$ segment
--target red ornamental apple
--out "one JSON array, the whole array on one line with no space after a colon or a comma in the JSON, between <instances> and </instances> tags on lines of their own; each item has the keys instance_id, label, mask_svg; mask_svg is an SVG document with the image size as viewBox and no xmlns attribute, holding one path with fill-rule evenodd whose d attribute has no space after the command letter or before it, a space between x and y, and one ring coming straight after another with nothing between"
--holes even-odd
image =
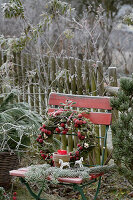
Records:
<instances>
[{"instance_id":1,"label":"red ornamental apple","mask_svg":"<svg viewBox=\"0 0 133 200\"><path fill-rule=\"evenodd\" d=\"M76 157L76 160L79 160L79 157Z\"/></svg>"},{"instance_id":2,"label":"red ornamental apple","mask_svg":"<svg viewBox=\"0 0 133 200\"><path fill-rule=\"evenodd\" d=\"M39 138L37 138L36 141L39 142Z\"/></svg>"},{"instance_id":3,"label":"red ornamental apple","mask_svg":"<svg viewBox=\"0 0 133 200\"><path fill-rule=\"evenodd\" d=\"M65 131L68 132L68 128L65 128Z\"/></svg>"},{"instance_id":4,"label":"red ornamental apple","mask_svg":"<svg viewBox=\"0 0 133 200\"><path fill-rule=\"evenodd\" d=\"M46 157L47 159L47 155L43 154L41 155L45 161Z\"/></svg>"},{"instance_id":5,"label":"red ornamental apple","mask_svg":"<svg viewBox=\"0 0 133 200\"><path fill-rule=\"evenodd\" d=\"M78 137L80 140L82 136L80 135L78 135Z\"/></svg>"},{"instance_id":6,"label":"red ornamental apple","mask_svg":"<svg viewBox=\"0 0 133 200\"><path fill-rule=\"evenodd\" d=\"M73 121L75 122L77 119L78 118L74 118Z\"/></svg>"},{"instance_id":7,"label":"red ornamental apple","mask_svg":"<svg viewBox=\"0 0 133 200\"><path fill-rule=\"evenodd\" d=\"M76 156L79 156L79 151L76 151Z\"/></svg>"},{"instance_id":8,"label":"red ornamental apple","mask_svg":"<svg viewBox=\"0 0 133 200\"><path fill-rule=\"evenodd\" d=\"M16 196L17 194L17 192L14 192L13 195Z\"/></svg>"},{"instance_id":9,"label":"red ornamental apple","mask_svg":"<svg viewBox=\"0 0 133 200\"><path fill-rule=\"evenodd\" d=\"M77 147L80 147L82 145L78 144L77 143Z\"/></svg>"},{"instance_id":10,"label":"red ornamental apple","mask_svg":"<svg viewBox=\"0 0 133 200\"><path fill-rule=\"evenodd\" d=\"M83 123L84 124L88 123L84 120Z\"/></svg>"},{"instance_id":11,"label":"red ornamental apple","mask_svg":"<svg viewBox=\"0 0 133 200\"><path fill-rule=\"evenodd\" d=\"M54 129L56 130L56 132L60 133L60 129L58 128Z\"/></svg>"},{"instance_id":12,"label":"red ornamental apple","mask_svg":"<svg viewBox=\"0 0 133 200\"><path fill-rule=\"evenodd\" d=\"M44 129L44 133L47 134L48 130L46 129Z\"/></svg>"},{"instance_id":13,"label":"red ornamental apple","mask_svg":"<svg viewBox=\"0 0 133 200\"><path fill-rule=\"evenodd\" d=\"M44 132L46 130L42 128L41 131L42 132Z\"/></svg>"},{"instance_id":14,"label":"red ornamental apple","mask_svg":"<svg viewBox=\"0 0 133 200\"><path fill-rule=\"evenodd\" d=\"M78 148L81 150L83 150L83 147L81 146Z\"/></svg>"},{"instance_id":15,"label":"red ornamental apple","mask_svg":"<svg viewBox=\"0 0 133 200\"><path fill-rule=\"evenodd\" d=\"M77 133L79 137L81 134L81 132L79 131Z\"/></svg>"},{"instance_id":16,"label":"red ornamental apple","mask_svg":"<svg viewBox=\"0 0 133 200\"><path fill-rule=\"evenodd\" d=\"M41 139L42 137L42 135L38 135L38 138Z\"/></svg>"},{"instance_id":17,"label":"red ornamental apple","mask_svg":"<svg viewBox=\"0 0 133 200\"><path fill-rule=\"evenodd\" d=\"M78 118L82 118L83 117L82 114L78 114Z\"/></svg>"},{"instance_id":18,"label":"red ornamental apple","mask_svg":"<svg viewBox=\"0 0 133 200\"><path fill-rule=\"evenodd\" d=\"M43 127L38 128L41 130L42 130Z\"/></svg>"},{"instance_id":19,"label":"red ornamental apple","mask_svg":"<svg viewBox=\"0 0 133 200\"><path fill-rule=\"evenodd\" d=\"M51 131L49 130L47 130L47 135L51 135Z\"/></svg>"},{"instance_id":20,"label":"red ornamental apple","mask_svg":"<svg viewBox=\"0 0 133 200\"><path fill-rule=\"evenodd\" d=\"M17 200L16 196L13 196L13 200Z\"/></svg>"},{"instance_id":21,"label":"red ornamental apple","mask_svg":"<svg viewBox=\"0 0 133 200\"><path fill-rule=\"evenodd\" d=\"M64 130L62 132L63 136L64 135L68 132Z\"/></svg>"},{"instance_id":22,"label":"red ornamental apple","mask_svg":"<svg viewBox=\"0 0 133 200\"><path fill-rule=\"evenodd\" d=\"M81 136L81 140L84 140L85 138L85 136Z\"/></svg>"},{"instance_id":23,"label":"red ornamental apple","mask_svg":"<svg viewBox=\"0 0 133 200\"><path fill-rule=\"evenodd\" d=\"M60 124L61 127L65 128L65 124L63 123Z\"/></svg>"},{"instance_id":24,"label":"red ornamental apple","mask_svg":"<svg viewBox=\"0 0 133 200\"><path fill-rule=\"evenodd\" d=\"M81 120L79 120L79 125L82 125L83 123L83 121Z\"/></svg>"},{"instance_id":25,"label":"red ornamental apple","mask_svg":"<svg viewBox=\"0 0 133 200\"><path fill-rule=\"evenodd\" d=\"M70 160L73 160L73 156L70 156Z\"/></svg>"},{"instance_id":26,"label":"red ornamental apple","mask_svg":"<svg viewBox=\"0 0 133 200\"><path fill-rule=\"evenodd\" d=\"M74 121L76 122L74 123L79 124L80 121L78 119Z\"/></svg>"},{"instance_id":27,"label":"red ornamental apple","mask_svg":"<svg viewBox=\"0 0 133 200\"><path fill-rule=\"evenodd\" d=\"M78 126L78 124L74 124L74 127L77 128Z\"/></svg>"},{"instance_id":28,"label":"red ornamental apple","mask_svg":"<svg viewBox=\"0 0 133 200\"><path fill-rule=\"evenodd\" d=\"M44 123L42 127L45 129L46 127L46 125Z\"/></svg>"},{"instance_id":29,"label":"red ornamental apple","mask_svg":"<svg viewBox=\"0 0 133 200\"><path fill-rule=\"evenodd\" d=\"M43 143L43 139L39 139L39 143Z\"/></svg>"}]
</instances>

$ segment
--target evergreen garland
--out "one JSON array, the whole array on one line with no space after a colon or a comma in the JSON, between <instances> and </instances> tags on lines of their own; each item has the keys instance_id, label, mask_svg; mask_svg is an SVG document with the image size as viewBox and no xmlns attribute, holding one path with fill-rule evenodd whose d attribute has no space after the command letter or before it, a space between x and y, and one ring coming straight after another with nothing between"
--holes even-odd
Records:
<instances>
[{"instance_id":1,"label":"evergreen garland","mask_svg":"<svg viewBox=\"0 0 133 200\"><path fill-rule=\"evenodd\" d=\"M42 164L44 165L36 165L30 166L28 171L25 175L25 178L27 182L38 182L36 183L47 181L47 177L49 176L51 177L51 181L55 184L59 183L58 180L59 177L73 178L77 178L79 177L83 179L84 180L88 180L90 174L96 174L103 173L114 172L116 169L116 165L112 165L108 166L106 165L102 166L98 166L90 168L87 167L75 168L62 169L55 167L50 167L50 165L46 164Z\"/></svg>"},{"instance_id":2,"label":"evergreen garland","mask_svg":"<svg viewBox=\"0 0 133 200\"><path fill-rule=\"evenodd\" d=\"M119 169L119 172L125 176L133 186L133 79L126 78L120 80L120 89L117 96L111 100L111 103L112 107L118 110L120 114L119 119L113 123L112 127L113 135L113 145L114 151L113 155Z\"/></svg>"}]
</instances>

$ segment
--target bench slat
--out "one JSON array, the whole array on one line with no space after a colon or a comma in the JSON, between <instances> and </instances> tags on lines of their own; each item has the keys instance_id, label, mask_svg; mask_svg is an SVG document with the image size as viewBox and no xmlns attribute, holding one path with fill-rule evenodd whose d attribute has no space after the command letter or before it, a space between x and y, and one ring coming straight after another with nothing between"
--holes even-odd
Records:
<instances>
[{"instance_id":1,"label":"bench slat","mask_svg":"<svg viewBox=\"0 0 133 200\"><path fill-rule=\"evenodd\" d=\"M30 169L28 169L29 167L25 168L21 168L17 170L12 170L8 173L12 176L19 177L23 177L23 178L25 177L25 173ZM70 183L81 184L83 181L83 179L79 177L80 178L71 178L67 177L69 178L58 178L58 181L61 182ZM90 174L90 176L88 176L89 180L91 180L103 175L105 173L101 173L97 174ZM49 175L48 180L51 180L51 178Z\"/></svg>"},{"instance_id":2,"label":"bench slat","mask_svg":"<svg viewBox=\"0 0 133 200\"><path fill-rule=\"evenodd\" d=\"M108 110L112 110L112 107L110 105L110 98L108 97L95 96L79 95L64 94L60 93L50 93L49 99L49 103L47 104L52 105L57 105L61 106L60 102L61 103L65 103L66 100L70 100L76 103L77 104L72 105L72 107L88 108L103 109Z\"/></svg>"},{"instance_id":3,"label":"bench slat","mask_svg":"<svg viewBox=\"0 0 133 200\"><path fill-rule=\"evenodd\" d=\"M90 119L91 122L98 125L110 125L112 121L112 114L110 113L93 112L90 112L89 114L82 112L84 113L82 113L85 118ZM58 110L58 109L53 108L49 108L48 111L48 113L51 113ZM76 112L75 110L74 112Z\"/></svg>"}]
</instances>

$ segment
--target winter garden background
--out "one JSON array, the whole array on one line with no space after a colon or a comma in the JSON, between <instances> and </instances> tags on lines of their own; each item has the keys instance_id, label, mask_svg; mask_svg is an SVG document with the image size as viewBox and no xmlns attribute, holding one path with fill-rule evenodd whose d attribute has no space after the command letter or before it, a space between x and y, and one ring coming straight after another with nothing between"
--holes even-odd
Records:
<instances>
[{"instance_id":1,"label":"winter garden background","mask_svg":"<svg viewBox=\"0 0 133 200\"><path fill-rule=\"evenodd\" d=\"M74 0L70 1L46 0L21 0L9 0L11 1L0 0L0 94L0 151L8 150L18 152L20 164L23 166L33 164L43 163L36 140L39 133L39 128L46 119L47 107L49 93L53 91L70 94L69 93L82 95L82 94L98 96L117 96L118 89L121 81L122 92L118 98L118 102L112 102L112 104L123 118L121 118L120 124L125 124L125 115L128 122L132 121L132 116L129 116L129 110L132 111L132 91L133 85L130 81L125 82L126 88L120 78L127 78L132 81L133 66L132 67L133 59L133 4L132 0L118 0L114 1L110 0L92 0L86 1ZM120 189L121 185L118 182L118 188L113 190L113 196L111 192L106 193L107 189L103 189L104 196L100 195L100 199L128 199L132 198L131 194L132 188L132 166L130 166L133 158L122 161L127 163L128 168L127 179L122 179L122 183L125 190ZM17 189L21 199L25 199L29 200L28 194L24 197L21 193L20 188L15 187L6 192L10 194L4 199L17 198L15 193ZM109 151L113 150L112 141L112 134L110 129L110 134L108 139L109 147ZM123 129L130 132L132 128L132 123L127 127L123 127ZM131 143L132 145L132 135L130 135L130 150L132 153ZM123 105L127 104L127 107L122 108L118 106L119 103ZM114 112L115 120L118 116L118 112ZM119 152L115 151L114 155L118 157ZM118 133L120 126L116 124L117 129ZM3 189L1 189L0 194L4 194ZM118 139L113 146L117 146ZM24 152L26 152L28 156L24 156ZM100 131L105 130L102 126ZM76 198L73 193L72 199ZM127 180L129 185L126 188ZM126 93L129 98L125 98ZM112 158L109 162L113 162ZM64 195L63 199L67 198ZM66 192L62 191L62 194Z\"/></svg>"}]
</instances>

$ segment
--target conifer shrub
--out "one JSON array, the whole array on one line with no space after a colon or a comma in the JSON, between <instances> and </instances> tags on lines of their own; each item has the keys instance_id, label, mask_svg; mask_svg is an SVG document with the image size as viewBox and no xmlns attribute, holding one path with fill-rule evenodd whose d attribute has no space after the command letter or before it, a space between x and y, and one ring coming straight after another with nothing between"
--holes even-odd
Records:
<instances>
[{"instance_id":1,"label":"conifer shrub","mask_svg":"<svg viewBox=\"0 0 133 200\"><path fill-rule=\"evenodd\" d=\"M126 78L122 78L120 81L120 89L117 96L112 99L111 100L111 106L117 110L119 111L119 118L112 124L113 140L113 146L114 150L113 155L115 161L118 167L119 172L126 177L129 182L133 185L133 76L132 79Z\"/></svg>"}]
</instances>

